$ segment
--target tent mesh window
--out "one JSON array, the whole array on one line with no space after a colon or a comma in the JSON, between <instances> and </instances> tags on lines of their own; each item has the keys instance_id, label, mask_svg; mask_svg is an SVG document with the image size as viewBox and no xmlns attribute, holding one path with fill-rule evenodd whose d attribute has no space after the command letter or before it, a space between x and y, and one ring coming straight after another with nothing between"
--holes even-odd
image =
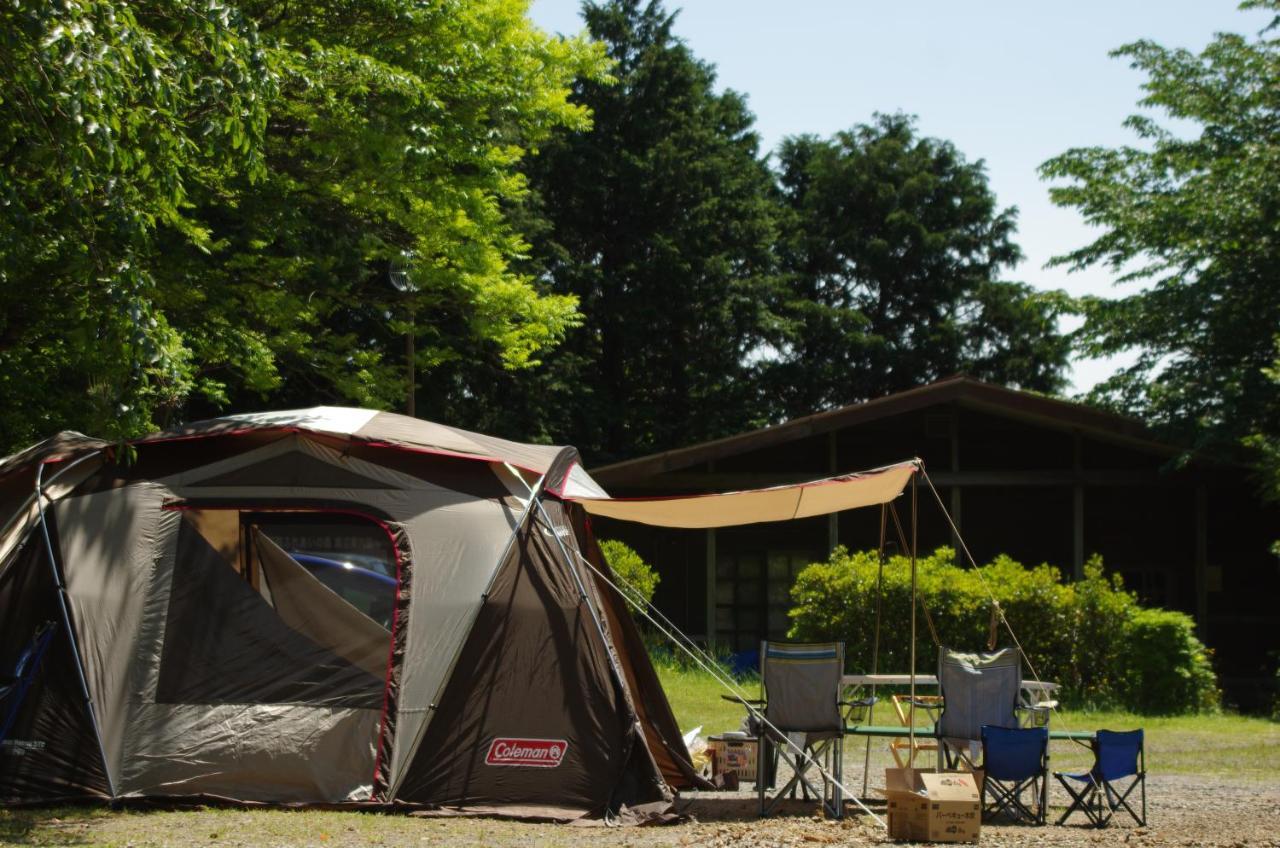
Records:
<instances>
[{"instance_id":1,"label":"tent mesh window","mask_svg":"<svg viewBox=\"0 0 1280 848\"><path fill-rule=\"evenodd\" d=\"M252 550L257 530L286 552L321 583L371 619L390 630L396 595L397 569L394 551L384 528L356 516L332 514L320 516L310 513L243 513L241 523L246 543ZM262 580L260 573L253 578Z\"/></svg>"},{"instance_id":2,"label":"tent mesh window","mask_svg":"<svg viewBox=\"0 0 1280 848\"><path fill-rule=\"evenodd\" d=\"M274 516L223 510L186 512L179 528L157 689L158 703L239 704L292 704L380 709L391 637L387 625L369 614L394 605L396 578L328 557L313 556L319 565L279 544L264 528L279 533ZM375 523L346 516L335 522L330 516L301 514L330 539L338 532L365 539L382 538L383 551L368 555L394 563L391 540ZM354 584L365 593L358 606L315 573L334 569L342 573L331 583L361 572L370 585ZM287 547L305 539L306 524L292 514L281 522L296 529L293 536L279 534Z\"/></svg>"}]
</instances>

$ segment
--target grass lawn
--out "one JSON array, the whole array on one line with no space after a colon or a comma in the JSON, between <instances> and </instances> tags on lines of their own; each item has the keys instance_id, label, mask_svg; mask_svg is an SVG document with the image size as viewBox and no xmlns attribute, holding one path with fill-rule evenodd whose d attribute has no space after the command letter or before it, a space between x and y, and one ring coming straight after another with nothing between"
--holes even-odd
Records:
<instances>
[{"instance_id":1,"label":"grass lawn","mask_svg":"<svg viewBox=\"0 0 1280 848\"><path fill-rule=\"evenodd\" d=\"M1236 776L1247 779L1276 781L1280 776L1280 722L1226 713L1219 714L1161 717L1143 716L1119 712L1085 712L1064 710L1052 717L1053 727L1076 730L1145 728L1148 769L1152 773ZM683 732L701 724L703 736L739 728L744 712L743 707L720 698L727 691L706 672L659 663L658 672ZM1052 752L1054 769L1086 767L1093 761L1090 752L1077 743L1056 741ZM883 703L877 707L872 723L881 724L897 723L891 707ZM749 697L758 697L758 683L751 681L741 684Z\"/></svg>"}]
</instances>

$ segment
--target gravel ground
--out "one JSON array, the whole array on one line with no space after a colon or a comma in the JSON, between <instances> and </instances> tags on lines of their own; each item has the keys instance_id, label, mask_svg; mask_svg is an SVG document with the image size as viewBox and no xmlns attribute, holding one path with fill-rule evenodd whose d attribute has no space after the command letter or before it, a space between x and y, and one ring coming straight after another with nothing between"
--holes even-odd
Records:
<instances>
[{"instance_id":1,"label":"gravel ground","mask_svg":"<svg viewBox=\"0 0 1280 848\"><path fill-rule=\"evenodd\" d=\"M1050 824L1041 828L1018 825L983 825L980 843L993 846L1035 844L1071 846L1113 845L1140 846L1280 846L1280 774L1274 783L1193 777L1152 775L1148 777L1148 827L1139 827L1131 820L1118 818L1103 831L1086 826L1084 817L1078 813L1064 826L1052 825L1070 800L1055 782L1050 791ZM707 848L743 844L770 845L795 845L808 843L855 844L888 842L887 837L864 816L837 823L802 816L804 804L794 802L787 815L762 821L753 818L755 800L746 793L733 793L742 798L715 797L708 794L686 802L685 810L699 821L695 824L676 826L670 831L689 830L685 837L643 844L699 845ZM881 813L884 807L875 805L871 809Z\"/></svg>"},{"instance_id":2,"label":"gravel ground","mask_svg":"<svg viewBox=\"0 0 1280 848\"><path fill-rule=\"evenodd\" d=\"M744 845L778 846L865 845L888 842L886 835L865 817L855 815L837 823L814 816L814 805L794 802L778 816L763 820L756 818L754 797L750 792L705 794L681 799L680 808L690 819L675 825L638 828L575 827L480 819L423 819L400 815L306 811L211 809L188 811L115 812L99 809L0 812L0 844L32 845L201 846L339 846L372 845L395 846L452 845L534 848L557 845L716 848ZM1280 846L1280 780L1267 782L1157 775L1149 778L1148 828L1120 821L1101 831L1080 825L1034 827L986 825L980 843L990 846L1037 844L1069 846L1124 845L1133 848L1149 846ZM1057 787L1049 802L1060 809L1067 797Z\"/></svg>"}]
</instances>

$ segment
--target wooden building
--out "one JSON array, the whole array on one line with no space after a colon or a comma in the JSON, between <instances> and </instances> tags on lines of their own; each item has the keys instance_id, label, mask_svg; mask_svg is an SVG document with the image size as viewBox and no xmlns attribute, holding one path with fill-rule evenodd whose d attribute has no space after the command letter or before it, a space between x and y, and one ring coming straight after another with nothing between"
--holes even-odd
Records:
<instances>
[{"instance_id":1,"label":"wooden building","mask_svg":"<svg viewBox=\"0 0 1280 848\"><path fill-rule=\"evenodd\" d=\"M593 469L590 473L616 497L736 490L796 482L920 457L976 559L983 564L1002 552L1026 564L1052 563L1069 575L1081 575L1084 562L1095 553L1148 603L1186 611L1195 617L1229 693L1244 707L1263 696L1274 650L1280 649L1274 601L1280 596L1280 564L1267 548L1280 534L1279 511L1261 504L1243 469L1199 464L1175 469L1179 448L1154 438L1141 423L1082 405L956 377L885 397L801 418L776 426ZM600 520L598 534L625 540L662 574L655 603L685 631L740 651L786 632L791 582L804 564L825 559L835 544L871 550L878 540L878 511L862 510L814 519L704 531L651 528ZM926 551L955 541L928 489L920 491L920 550Z\"/></svg>"}]
</instances>

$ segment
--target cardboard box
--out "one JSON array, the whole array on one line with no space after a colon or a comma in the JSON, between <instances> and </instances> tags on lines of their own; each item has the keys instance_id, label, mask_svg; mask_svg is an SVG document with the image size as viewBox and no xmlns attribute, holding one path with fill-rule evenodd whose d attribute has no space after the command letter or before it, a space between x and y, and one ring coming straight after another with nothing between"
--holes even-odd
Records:
<instances>
[{"instance_id":1,"label":"cardboard box","mask_svg":"<svg viewBox=\"0 0 1280 848\"><path fill-rule=\"evenodd\" d=\"M755 782L756 777L758 754L758 740L754 738L725 739L717 736L712 736L707 739L712 756L712 775L718 775L730 770L736 773L739 780Z\"/></svg>"},{"instance_id":2,"label":"cardboard box","mask_svg":"<svg viewBox=\"0 0 1280 848\"><path fill-rule=\"evenodd\" d=\"M977 842L980 836L981 804L979 789L981 774L962 772L936 772L913 769L886 768L886 786L884 792L888 802L888 826L890 839L938 842Z\"/></svg>"}]
</instances>

